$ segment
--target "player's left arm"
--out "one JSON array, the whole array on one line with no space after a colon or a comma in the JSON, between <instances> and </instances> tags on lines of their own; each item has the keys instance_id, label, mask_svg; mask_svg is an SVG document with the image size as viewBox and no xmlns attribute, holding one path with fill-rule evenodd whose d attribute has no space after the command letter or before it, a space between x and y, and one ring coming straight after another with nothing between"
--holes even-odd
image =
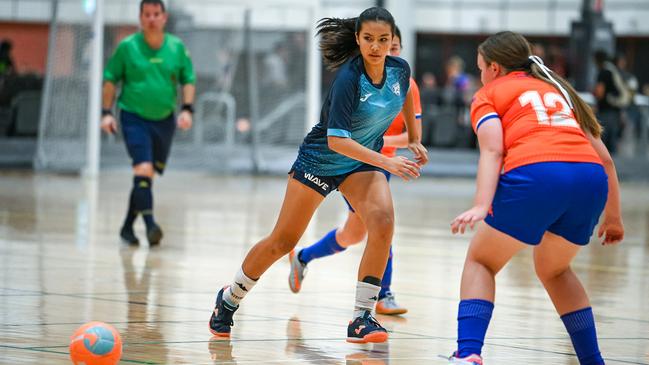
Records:
<instances>
[{"instance_id":1,"label":"player's left arm","mask_svg":"<svg viewBox=\"0 0 649 365\"><path fill-rule=\"evenodd\" d=\"M415 105L413 88L409 88L402 111L404 116L407 132L407 147L414 155L417 162L421 166L427 163L428 161L427 149L421 144L421 124L415 119Z\"/></svg>"},{"instance_id":2,"label":"player's left arm","mask_svg":"<svg viewBox=\"0 0 649 365\"><path fill-rule=\"evenodd\" d=\"M177 122L178 127L184 130L191 128L193 121L194 103L196 90L194 85L196 78L191 58L188 50L183 49L183 54L180 75L180 82L182 85L182 101L183 101L181 113L179 115Z\"/></svg>"},{"instance_id":3,"label":"player's left arm","mask_svg":"<svg viewBox=\"0 0 649 365\"><path fill-rule=\"evenodd\" d=\"M420 98L417 86L412 80L411 85L409 91L410 94L412 91L415 110L415 117L416 121L415 125L417 129L418 134L421 140L422 133L421 114L422 115ZM384 136L384 146L402 148L408 148L408 135L407 130L402 133L397 135Z\"/></svg>"},{"instance_id":4,"label":"player's left arm","mask_svg":"<svg viewBox=\"0 0 649 365\"><path fill-rule=\"evenodd\" d=\"M195 95L195 84L185 84L182 88L182 98L183 102L182 109L178 117L177 123L178 127L184 130L191 129L193 122L193 106Z\"/></svg>"},{"instance_id":5,"label":"player's left arm","mask_svg":"<svg viewBox=\"0 0 649 365\"><path fill-rule=\"evenodd\" d=\"M604 236L603 244L616 244L622 241L624 237L624 227L621 215L621 204L619 183L614 162L608 150L600 138L596 138L588 133L586 133L589 140L602 161L605 171L608 176L608 191L607 202L604 211L604 219L598 231L598 238Z\"/></svg>"},{"instance_id":6,"label":"player's left arm","mask_svg":"<svg viewBox=\"0 0 649 365\"><path fill-rule=\"evenodd\" d=\"M383 140L384 138L384 147L389 147L404 148L408 147L408 132L404 132L398 135L384 135Z\"/></svg>"}]
</instances>

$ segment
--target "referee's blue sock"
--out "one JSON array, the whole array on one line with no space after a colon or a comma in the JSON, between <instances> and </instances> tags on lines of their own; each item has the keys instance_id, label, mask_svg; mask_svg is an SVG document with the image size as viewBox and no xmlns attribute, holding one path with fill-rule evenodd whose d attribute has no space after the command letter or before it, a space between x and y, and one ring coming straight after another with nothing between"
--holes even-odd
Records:
<instances>
[{"instance_id":1,"label":"referee's blue sock","mask_svg":"<svg viewBox=\"0 0 649 365\"><path fill-rule=\"evenodd\" d=\"M604 361L599 350L593 313L591 306L560 316L570 336L574 348L581 365L603 365Z\"/></svg>"},{"instance_id":2,"label":"referee's blue sock","mask_svg":"<svg viewBox=\"0 0 649 365\"><path fill-rule=\"evenodd\" d=\"M346 248L339 245L336 240L336 234L337 228L328 233L321 239L317 242L312 245L301 250L298 255L298 259L304 264L308 264L311 260L322 257L332 255L338 252L344 251Z\"/></svg>"},{"instance_id":3,"label":"referee's blue sock","mask_svg":"<svg viewBox=\"0 0 649 365\"><path fill-rule=\"evenodd\" d=\"M469 300L462 300L459 305L458 316L458 340L457 338L458 347L456 356L462 358L474 354L480 355L486 333L492 314L494 308L494 304L488 301L479 299L471 299Z\"/></svg>"}]
</instances>

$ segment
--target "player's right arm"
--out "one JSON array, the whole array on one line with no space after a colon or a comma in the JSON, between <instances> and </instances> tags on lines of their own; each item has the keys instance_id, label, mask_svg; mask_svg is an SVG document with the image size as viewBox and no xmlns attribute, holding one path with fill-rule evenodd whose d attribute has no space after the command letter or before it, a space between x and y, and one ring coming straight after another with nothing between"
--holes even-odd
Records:
<instances>
[{"instance_id":1,"label":"player's right arm","mask_svg":"<svg viewBox=\"0 0 649 365\"><path fill-rule=\"evenodd\" d=\"M467 225L473 228L476 223L486 218L494 198L502 167L504 153L503 148L503 133L502 128L499 122L493 122L482 125L478 131L478 138L480 149L477 178L477 186L474 201L474 206L456 217L451 224L451 229L453 233L464 233Z\"/></svg>"},{"instance_id":2,"label":"player's right arm","mask_svg":"<svg viewBox=\"0 0 649 365\"><path fill-rule=\"evenodd\" d=\"M477 93L472 106L471 115L475 132L478 138L480 153L478 168L476 193L473 207L457 216L451 223L451 229L453 233L464 233L467 226L473 228L476 223L486 218L491 206L496 191L502 168L504 156L504 146L503 142L504 134L499 116L490 98L484 92Z\"/></svg>"},{"instance_id":3,"label":"player's right arm","mask_svg":"<svg viewBox=\"0 0 649 365\"><path fill-rule=\"evenodd\" d=\"M116 84L123 79L125 68L125 52L123 43L120 43L111 58L110 58L104 71L104 81L102 89L102 108L101 129L107 133L112 134L117 131L117 122L111 111L115 99L116 89Z\"/></svg>"},{"instance_id":4,"label":"player's right arm","mask_svg":"<svg viewBox=\"0 0 649 365\"><path fill-rule=\"evenodd\" d=\"M339 137L330 135L327 138L329 148L334 151L348 157L386 170L392 174L398 176L407 181L413 178L420 177L419 166L416 162L408 160L406 157L401 156L389 157L385 156L362 145L348 137Z\"/></svg>"},{"instance_id":5,"label":"player's right arm","mask_svg":"<svg viewBox=\"0 0 649 365\"><path fill-rule=\"evenodd\" d=\"M605 171L608 176L608 191L607 202L604 211L604 219L598 231L598 238L604 236L603 244L616 244L622 241L624 237L624 228L621 216L621 208L619 182L614 162L608 150L600 138L593 137L590 133L586 133L589 140L602 161Z\"/></svg>"}]
</instances>

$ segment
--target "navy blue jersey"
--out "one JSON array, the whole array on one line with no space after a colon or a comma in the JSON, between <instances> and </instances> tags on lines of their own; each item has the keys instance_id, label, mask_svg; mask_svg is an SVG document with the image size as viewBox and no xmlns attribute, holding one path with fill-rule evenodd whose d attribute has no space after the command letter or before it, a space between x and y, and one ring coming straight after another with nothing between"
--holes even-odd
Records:
<instances>
[{"instance_id":1,"label":"navy blue jersey","mask_svg":"<svg viewBox=\"0 0 649 365\"><path fill-rule=\"evenodd\" d=\"M402 109L409 88L410 68L406 61L400 58L387 56L385 63L384 77L380 85L374 85L365 71L362 57L359 55L346 62L339 70L323 105L319 122L304 139L293 168L322 176L332 176L344 174L357 168L364 163L334 152L328 147L327 136L350 138L368 148L379 152L383 145L383 136L394 119Z\"/></svg>"}]
</instances>

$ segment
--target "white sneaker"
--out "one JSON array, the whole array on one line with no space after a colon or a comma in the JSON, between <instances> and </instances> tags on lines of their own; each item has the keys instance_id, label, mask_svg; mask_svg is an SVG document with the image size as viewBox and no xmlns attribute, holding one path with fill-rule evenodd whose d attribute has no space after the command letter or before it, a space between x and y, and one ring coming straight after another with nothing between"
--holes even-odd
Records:
<instances>
[{"instance_id":1,"label":"white sneaker","mask_svg":"<svg viewBox=\"0 0 649 365\"><path fill-rule=\"evenodd\" d=\"M297 254L294 249L289 253L290 271L288 281L290 289L294 293L298 293L301 288L302 282L307 271L307 266L301 262L298 258L299 251Z\"/></svg>"}]
</instances>

